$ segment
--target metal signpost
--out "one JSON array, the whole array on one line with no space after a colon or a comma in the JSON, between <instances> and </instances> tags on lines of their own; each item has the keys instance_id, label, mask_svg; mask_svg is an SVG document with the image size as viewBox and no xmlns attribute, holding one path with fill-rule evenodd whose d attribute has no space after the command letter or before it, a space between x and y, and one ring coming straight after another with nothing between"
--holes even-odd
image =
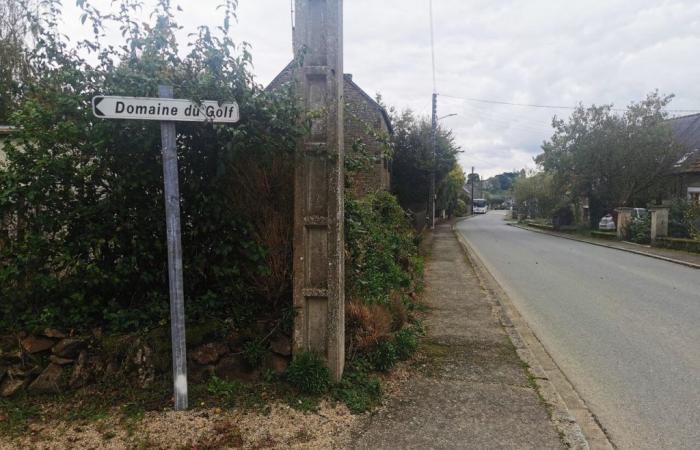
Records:
<instances>
[{"instance_id":1,"label":"metal signpost","mask_svg":"<svg viewBox=\"0 0 700 450\"><path fill-rule=\"evenodd\" d=\"M184 298L179 193L175 121L189 121L223 123L236 123L239 119L239 110L236 102L219 104L215 101L204 101L198 104L189 100L173 99L173 89L169 86L159 86L159 98L122 97L118 96L97 96L92 99L93 113L97 118L112 119L161 120L161 129L168 256L173 376L176 410L186 410L188 405L188 391L186 357Z\"/></svg>"}]
</instances>

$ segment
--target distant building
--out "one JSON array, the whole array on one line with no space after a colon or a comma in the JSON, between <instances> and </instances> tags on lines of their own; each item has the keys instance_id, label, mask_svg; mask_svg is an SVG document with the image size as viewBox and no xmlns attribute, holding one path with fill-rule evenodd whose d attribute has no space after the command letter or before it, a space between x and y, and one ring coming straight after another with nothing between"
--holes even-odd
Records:
<instances>
[{"instance_id":1,"label":"distant building","mask_svg":"<svg viewBox=\"0 0 700 450\"><path fill-rule=\"evenodd\" d=\"M351 74L344 74L344 92L345 104L344 117L345 151L346 155L353 151L353 145L359 138L364 143L368 154L377 157L377 161L370 170L354 174L350 179L350 190L354 195L361 197L377 191L390 189L390 160L384 156L383 144L379 142L373 137L372 133L383 133L388 135L393 132L388 114L385 109L355 83ZM274 89L293 80L293 63L289 63L272 81L266 89Z\"/></svg>"},{"instance_id":2,"label":"distant building","mask_svg":"<svg viewBox=\"0 0 700 450\"><path fill-rule=\"evenodd\" d=\"M676 142L683 146L685 153L683 156L675 165L672 172L673 177L672 190L672 194L676 197L692 199L700 204L700 113L691 115L674 118L667 121L671 127Z\"/></svg>"}]
</instances>

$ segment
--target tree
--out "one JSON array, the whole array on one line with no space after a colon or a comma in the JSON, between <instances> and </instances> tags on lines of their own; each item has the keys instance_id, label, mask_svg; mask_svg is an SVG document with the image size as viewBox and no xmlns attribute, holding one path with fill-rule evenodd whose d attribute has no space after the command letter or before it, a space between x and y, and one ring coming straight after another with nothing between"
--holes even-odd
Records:
<instances>
[{"instance_id":1,"label":"tree","mask_svg":"<svg viewBox=\"0 0 700 450\"><path fill-rule=\"evenodd\" d=\"M494 176L487 181L490 181L494 189L502 191L507 191L511 189L515 180L519 176L519 172L505 172Z\"/></svg>"},{"instance_id":2,"label":"tree","mask_svg":"<svg viewBox=\"0 0 700 450\"><path fill-rule=\"evenodd\" d=\"M515 207L519 212L523 213L532 218L550 218L554 211L565 200L562 195L557 189L554 181L554 177L551 173L539 172L527 177L521 177L517 178L513 186L513 191Z\"/></svg>"},{"instance_id":3,"label":"tree","mask_svg":"<svg viewBox=\"0 0 700 450\"><path fill-rule=\"evenodd\" d=\"M30 7L31 3L14 0L6 0L0 3L0 124L6 124L11 113L18 103L23 88L30 76L30 65L28 61L25 40L28 34L28 25L24 11Z\"/></svg>"},{"instance_id":4,"label":"tree","mask_svg":"<svg viewBox=\"0 0 700 450\"><path fill-rule=\"evenodd\" d=\"M662 180L681 155L682 149L674 143L670 127L663 121L667 118L664 109L674 96L663 96L653 91L642 102L630 104L624 113L618 115L610 105L585 107L580 106L574 111L568 121L553 118L554 135L542 145L543 153L537 156L536 162L554 176L554 181L572 202L583 196L588 197L591 205L591 221L596 222L603 213L619 206L645 205L648 201L657 197L663 192Z\"/></svg>"},{"instance_id":5,"label":"tree","mask_svg":"<svg viewBox=\"0 0 700 450\"><path fill-rule=\"evenodd\" d=\"M466 200L466 196L463 190L466 180L464 172L460 165L457 163L444 179L440 185L440 188L438 192L438 202L437 206L438 210L445 210L450 217L456 214L458 207L458 201L461 199L464 203Z\"/></svg>"},{"instance_id":6,"label":"tree","mask_svg":"<svg viewBox=\"0 0 700 450\"><path fill-rule=\"evenodd\" d=\"M431 124L426 118L417 118L409 109L399 114L392 111L392 120L394 132L393 140L394 158L392 164L392 189L396 194L402 206L410 208L427 203L430 174L433 168L433 150L431 144ZM444 179L456 167L458 150L451 131L438 127L435 157L436 186L439 192Z\"/></svg>"}]
</instances>

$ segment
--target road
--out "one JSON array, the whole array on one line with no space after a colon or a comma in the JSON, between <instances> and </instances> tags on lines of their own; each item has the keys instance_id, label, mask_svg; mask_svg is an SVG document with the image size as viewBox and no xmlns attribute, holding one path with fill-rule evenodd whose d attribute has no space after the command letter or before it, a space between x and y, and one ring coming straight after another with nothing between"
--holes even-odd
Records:
<instances>
[{"instance_id":1,"label":"road","mask_svg":"<svg viewBox=\"0 0 700 450\"><path fill-rule=\"evenodd\" d=\"M457 223L457 230L465 237L492 274L497 279L545 347L607 431L614 445L622 449L700 449L700 270L621 251L563 239L508 226L504 221L503 212L495 211Z\"/></svg>"}]
</instances>

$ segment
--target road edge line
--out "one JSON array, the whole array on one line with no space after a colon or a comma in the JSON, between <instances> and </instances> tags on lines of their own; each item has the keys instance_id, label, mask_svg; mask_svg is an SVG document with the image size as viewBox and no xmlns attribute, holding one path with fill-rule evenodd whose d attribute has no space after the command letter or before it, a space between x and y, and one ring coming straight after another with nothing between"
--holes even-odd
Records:
<instances>
[{"instance_id":1,"label":"road edge line","mask_svg":"<svg viewBox=\"0 0 700 450\"><path fill-rule=\"evenodd\" d=\"M453 225L452 230L475 271L482 285L495 299L496 312L500 322L513 344L520 359L528 365L528 371L536 383L538 392L546 404L551 407L550 418L565 444L571 449L611 450L615 448L598 420L578 394L571 383L551 357L541 342L518 311L510 298L483 262L479 255Z\"/></svg>"},{"instance_id":2,"label":"road edge line","mask_svg":"<svg viewBox=\"0 0 700 450\"><path fill-rule=\"evenodd\" d=\"M581 239L575 237L552 233L547 231L529 227L514 223L507 223L507 225L529 231L569 240L578 242L587 243L593 245L640 255L681 265L695 269L700 269L700 264L693 263L675 259L651 253L618 247L613 245Z\"/></svg>"}]
</instances>

